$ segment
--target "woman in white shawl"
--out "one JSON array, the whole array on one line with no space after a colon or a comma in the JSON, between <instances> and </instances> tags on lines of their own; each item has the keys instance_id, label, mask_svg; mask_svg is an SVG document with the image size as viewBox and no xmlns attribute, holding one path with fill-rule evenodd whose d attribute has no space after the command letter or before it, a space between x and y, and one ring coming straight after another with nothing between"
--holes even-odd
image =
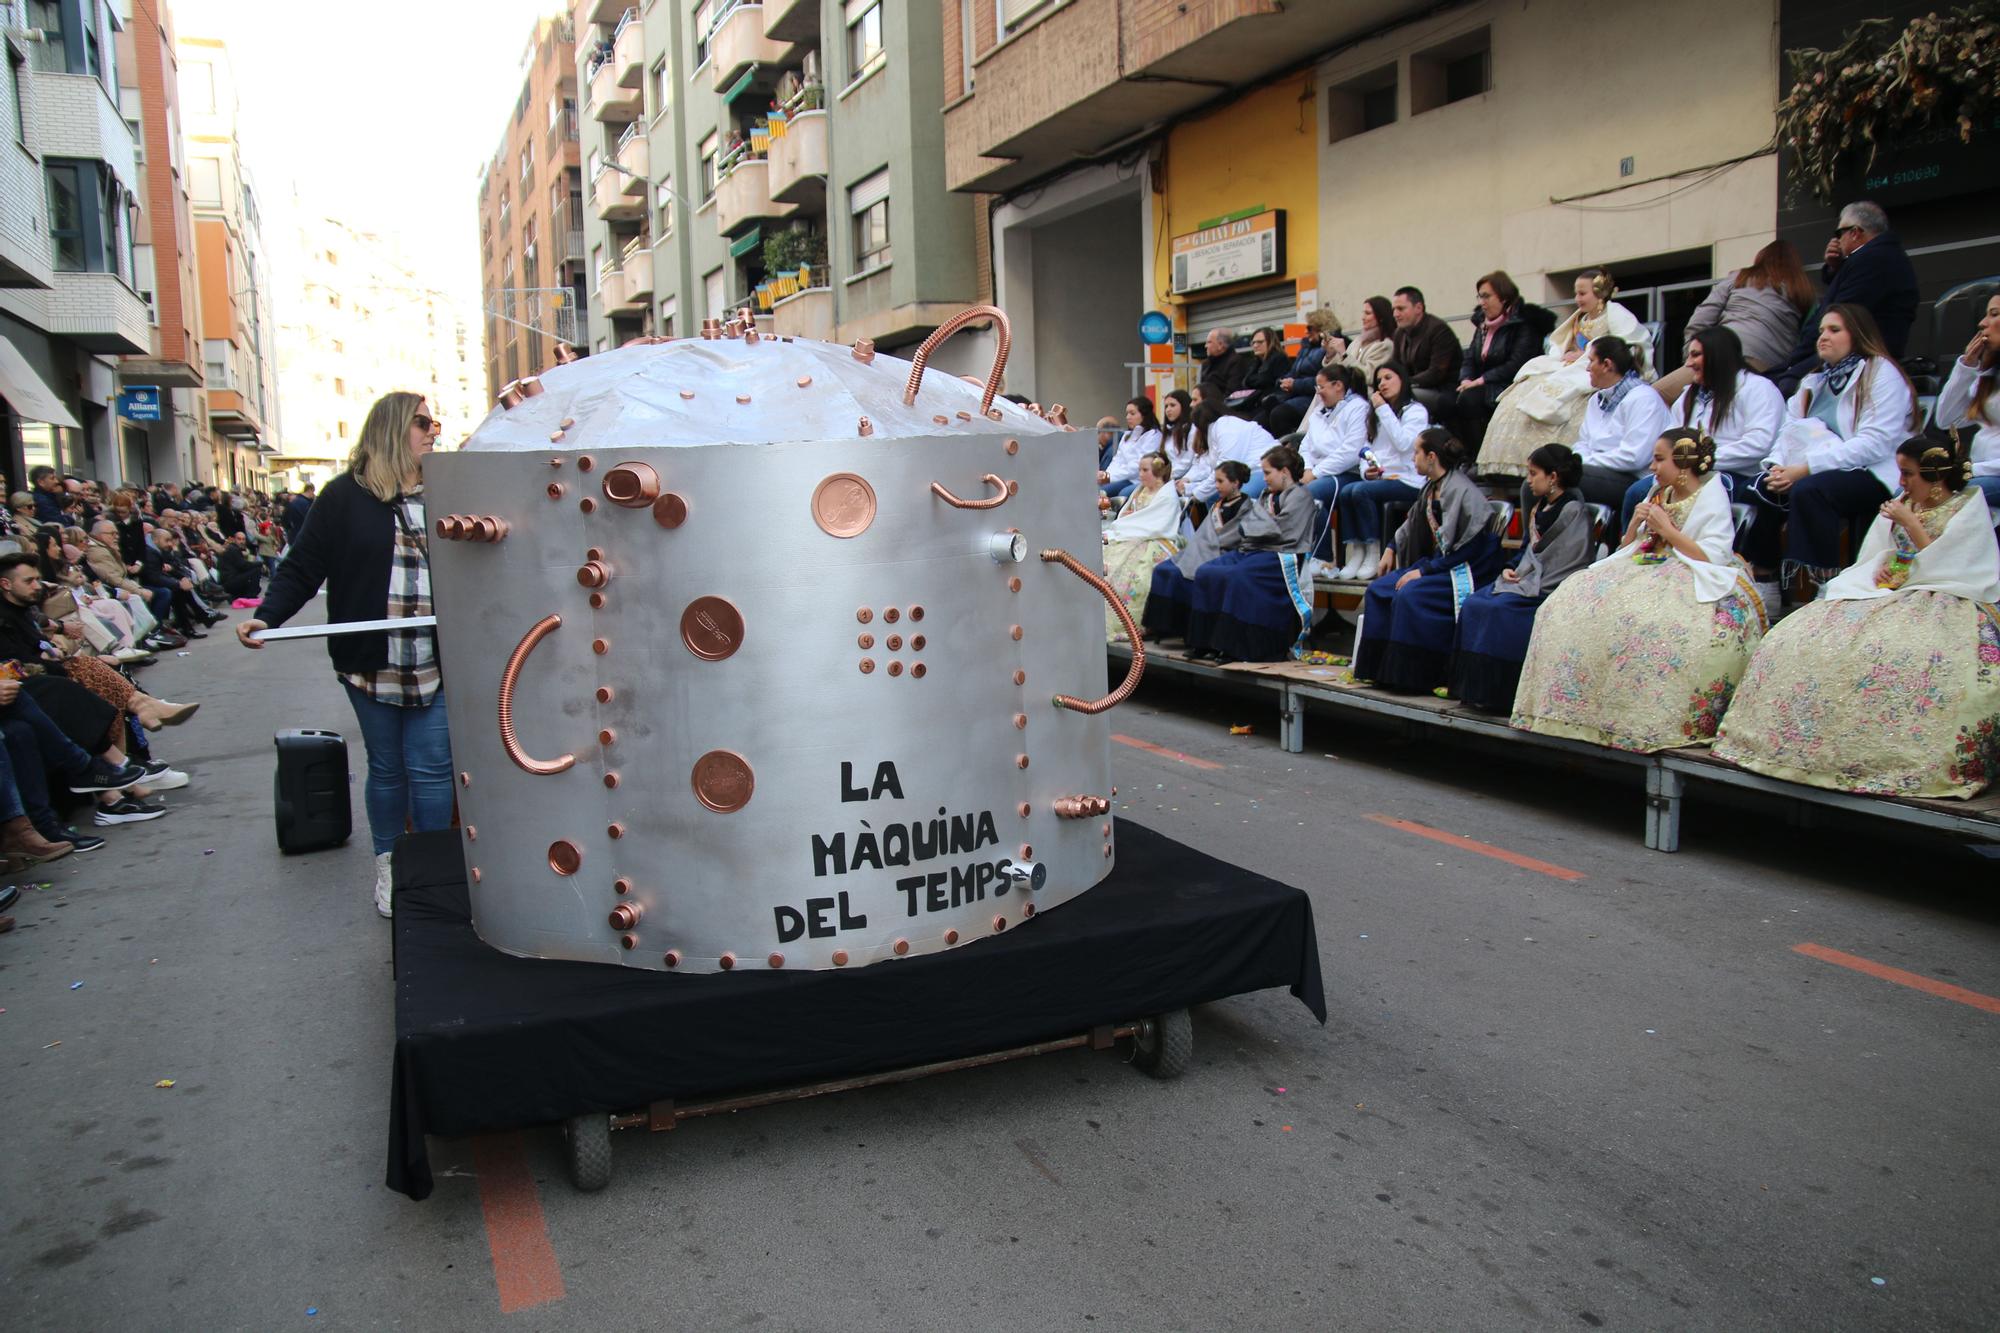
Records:
<instances>
[{"instance_id":1,"label":"woman in white shawl","mask_svg":"<svg viewBox=\"0 0 2000 1333\"><path fill-rule=\"evenodd\" d=\"M1629 311L1609 300L1617 288L1608 271L1590 268L1577 276L1574 287L1576 308L1548 338L1546 354L1526 363L1497 403L1480 450L1476 471L1483 475L1525 477L1528 454L1546 443L1574 444L1581 433L1584 409L1593 392L1585 362L1587 349L1596 338L1612 335L1626 342L1633 354L1637 371L1648 384L1655 378L1650 330Z\"/></svg>"},{"instance_id":2,"label":"woman in white shawl","mask_svg":"<svg viewBox=\"0 0 2000 1333\"><path fill-rule=\"evenodd\" d=\"M1182 517L1176 492L1167 484L1171 479L1171 462L1162 452L1144 454L1137 466L1138 485L1117 517L1103 529L1105 576L1136 622L1142 621L1155 565L1179 552L1181 543L1175 535ZM1128 642L1118 616L1106 607L1106 632L1110 642Z\"/></svg>"},{"instance_id":3,"label":"woman in white shawl","mask_svg":"<svg viewBox=\"0 0 2000 1333\"><path fill-rule=\"evenodd\" d=\"M1733 526L1728 492L1714 477L1714 442L1687 428L1669 429L1655 445L1653 471L1659 487L1638 509L1621 549L1564 581L1537 613L1510 721L1518 728L1643 753L1705 743L1711 739L1766 626L1763 605L1732 553Z\"/></svg>"},{"instance_id":4,"label":"woman in white shawl","mask_svg":"<svg viewBox=\"0 0 2000 1333\"><path fill-rule=\"evenodd\" d=\"M1799 608L1767 638L1750 665L1716 740L1715 755L1765 775L1841 791L1908 797L1974 797L2000 772L2000 564L1985 498L1968 480L1969 464L1963 453L1918 437L1896 450L1902 493L1882 506L1854 564L1826 584L1822 598Z\"/></svg>"}]
</instances>

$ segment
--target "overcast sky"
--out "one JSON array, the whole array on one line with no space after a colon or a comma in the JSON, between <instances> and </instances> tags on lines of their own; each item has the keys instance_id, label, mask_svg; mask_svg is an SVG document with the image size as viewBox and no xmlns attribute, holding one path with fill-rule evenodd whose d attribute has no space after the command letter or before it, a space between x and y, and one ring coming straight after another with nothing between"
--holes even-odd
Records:
<instances>
[{"instance_id":1,"label":"overcast sky","mask_svg":"<svg viewBox=\"0 0 2000 1333\"><path fill-rule=\"evenodd\" d=\"M227 43L240 88L243 152L251 174L276 214L295 185L305 205L400 240L407 258L434 283L476 310L479 290L476 197L477 174L503 137L518 92L536 18L566 10L562 0L352 0L340 5L309 5L290 0L168 0L180 35L219 38ZM266 239L274 266L287 261L284 235Z\"/></svg>"}]
</instances>

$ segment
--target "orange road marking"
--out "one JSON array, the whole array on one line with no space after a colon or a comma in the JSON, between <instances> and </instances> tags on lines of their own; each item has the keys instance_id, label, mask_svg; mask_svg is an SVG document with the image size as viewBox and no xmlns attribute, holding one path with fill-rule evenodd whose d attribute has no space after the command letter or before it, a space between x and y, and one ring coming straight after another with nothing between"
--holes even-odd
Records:
<instances>
[{"instance_id":1,"label":"orange road marking","mask_svg":"<svg viewBox=\"0 0 2000 1333\"><path fill-rule=\"evenodd\" d=\"M505 1314L563 1299L566 1293L560 1267L549 1236L535 1181L529 1169L520 1133L482 1135L474 1139L474 1161L501 1312Z\"/></svg>"},{"instance_id":2,"label":"orange road marking","mask_svg":"<svg viewBox=\"0 0 2000 1333\"><path fill-rule=\"evenodd\" d=\"M1577 881L1586 878L1584 873L1516 853L1499 847L1469 839L1421 824L1381 814L1366 814L1368 820L1457 848L1493 858L1518 867L1567 881Z\"/></svg>"},{"instance_id":3,"label":"orange road marking","mask_svg":"<svg viewBox=\"0 0 2000 1333\"><path fill-rule=\"evenodd\" d=\"M2000 1014L2000 999L1918 974L1814 943L1807 942L1793 946L1794 952L1932 995L1991 1013Z\"/></svg>"},{"instance_id":4,"label":"orange road marking","mask_svg":"<svg viewBox=\"0 0 2000 1333\"><path fill-rule=\"evenodd\" d=\"M1167 758L1182 762L1204 770L1222 770L1226 765L1201 759L1122 734L1113 733L1111 739L1121 744Z\"/></svg>"}]
</instances>

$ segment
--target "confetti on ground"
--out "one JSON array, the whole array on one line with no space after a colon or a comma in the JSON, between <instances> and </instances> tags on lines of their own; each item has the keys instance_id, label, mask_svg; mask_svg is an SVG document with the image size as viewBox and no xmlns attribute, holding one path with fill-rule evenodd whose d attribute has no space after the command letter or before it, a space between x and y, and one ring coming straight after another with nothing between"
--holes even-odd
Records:
<instances>
[{"instance_id":1,"label":"confetti on ground","mask_svg":"<svg viewBox=\"0 0 2000 1333\"><path fill-rule=\"evenodd\" d=\"M308 1317L312 1317L317 1315L318 1311L317 1307L308 1307L305 1312Z\"/></svg>"},{"instance_id":2,"label":"confetti on ground","mask_svg":"<svg viewBox=\"0 0 2000 1333\"><path fill-rule=\"evenodd\" d=\"M1886 1285L1886 1279L1879 1276L1875 1276L1870 1278L1871 1284L1878 1286L1882 1286Z\"/></svg>"},{"instance_id":3,"label":"confetti on ground","mask_svg":"<svg viewBox=\"0 0 2000 1333\"><path fill-rule=\"evenodd\" d=\"M206 856L213 855L215 850L212 848L204 849L203 855Z\"/></svg>"},{"instance_id":4,"label":"confetti on ground","mask_svg":"<svg viewBox=\"0 0 2000 1333\"><path fill-rule=\"evenodd\" d=\"M1275 1092L1279 1094L1283 1094L1287 1092L1287 1088L1282 1086L1275 1088Z\"/></svg>"},{"instance_id":5,"label":"confetti on ground","mask_svg":"<svg viewBox=\"0 0 2000 1333\"><path fill-rule=\"evenodd\" d=\"M53 1049L60 1046L62 1044L61 1039L47 1044L41 1048L45 1050Z\"/></svg>"},{"instance_id":6,"label":"confetti on ground","mask_svg":"<svg viewBox=\"0 0 2000 1333\"><path fill-rule=\"evenodd\" d=\"M1253 727L1249 725L1232 725L1229 730L1231 735L1248 735L1253 733Z\"/></svg>"},{"instance_id":7,"label":"confetti on ground","mask_svg":"<svg viewBox=\"0 0 2000 1333\"><path fill-rule=\"evenodd\" d=\"M69 988L74 991L82 988L84 984L82 981L72 982Z\"/></svg>"},{"instance_id":8,"label":"confetti on ground","mask_svg":"<svg viewBox=\"0 0 2000 1333\"><path fill-rule=\"evenodd\" d=\"M169 1078L157 1080L153 1087L160 1089L169 1089L175 1086L176 1080Z\"/></svg>"},{"instance_id":9,"label":"confetti on ground","mask_svg":"<svg viewBox=\"0 0 2000 1333\"><path fill-rule=\"evenodd\" d=\"M1280 1129L1284 1132L1291 1132L1293 1128L1291 1125L1283 1125Z\"/></svg>"}]
</instances>

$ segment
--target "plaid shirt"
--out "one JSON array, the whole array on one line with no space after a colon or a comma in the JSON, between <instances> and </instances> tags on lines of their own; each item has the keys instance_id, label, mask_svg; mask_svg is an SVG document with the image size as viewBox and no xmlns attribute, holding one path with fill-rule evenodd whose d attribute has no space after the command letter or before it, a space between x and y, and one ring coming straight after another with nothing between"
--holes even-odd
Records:
<instances>
[{"instance_id":1,"label":"plaid shirt","mask_svg":"<svg viewBox=\"0 0 2000 1333\"><path fill-rule=\"evenodd\" d=\"M442 687L434 636L430 631L390 632L388 636L388 666L372 673L342 673L342 679L380 703L398 706L428 706ZM433 615L422 487L394 502L396 529L386 613L389 619Z\"/></svg>"}]
</instances>

